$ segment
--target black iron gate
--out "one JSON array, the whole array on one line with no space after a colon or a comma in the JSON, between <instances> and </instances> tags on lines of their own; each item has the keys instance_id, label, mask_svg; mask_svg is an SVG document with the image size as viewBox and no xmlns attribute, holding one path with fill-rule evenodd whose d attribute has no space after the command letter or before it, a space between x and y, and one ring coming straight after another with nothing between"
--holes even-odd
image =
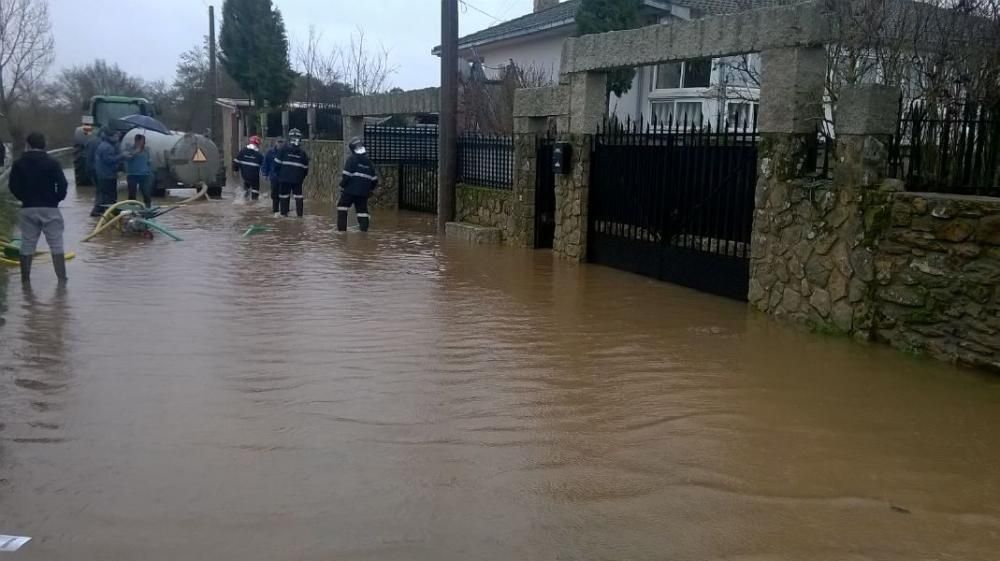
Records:
<instances>
[{"instance_id":1,"label":"black iron gate","mask_svg":"<svg viewBox=\"0 0 1000 561\"><path fill-rule=\"evenodd\" d=\"M398 172L399 209L437 213L438 175L438 127L410 127L376 126L370 125L365 127L365 141L372 160L381 165L396 164Z\"/></svg>"},{"instance_id":2,"label":"black iron gate","mask_svg":"<svg viewBox=\"0 0 1000 561\"><path fill-rule=\"evenodd\" d=\"M399 209L437 213L438 187L438 165L436 161L399 161Z\"/></svg>"},{"instance_id":3,"label":"black iron gate","mask_svg":"<svg viewBox=\"0 0 1000 561\"><path fill-rule=\"evenodd\" d=\"M554 139L550 137L541 137L537 146L535 198L534 247L538 249L553 247L555 228L555 213L556 209L555 196L555 177L552 166L552 156Z\"/></svg>"},{"instance_id":4,"label":"black iron gate","mask_svg":"<svg viewBox=\"0 0 1000 561\"><path fill-rule=\"evenodd\" d=\"M588 260L675 283L714 294L745 300L748 292L750 244L756 177L757 148L754 123L729 123L713 131L711 126L695 128L684 123L661 127L630 124L608 124L595 136L593 154L588 225Z\"/></svg>"}]
</instances>

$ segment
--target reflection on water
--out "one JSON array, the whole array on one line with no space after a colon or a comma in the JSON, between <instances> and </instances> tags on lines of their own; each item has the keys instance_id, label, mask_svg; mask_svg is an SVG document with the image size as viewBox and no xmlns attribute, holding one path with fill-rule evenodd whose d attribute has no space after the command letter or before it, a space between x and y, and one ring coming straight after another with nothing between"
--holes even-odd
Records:
<instances>
[{"instance_id":1,"label":"reflection on water","mask_svg":"<svg viewBox=\"0 0 1000 561\"><path fill-rule=\"evenodd\" d=\"M0 336L0 533L34 536L18 560L337 560L602 559L694 560L995 559L1000 547L1000 389L996 380L879 348L813 335L770 322L743 305L607 269L554 262L548 253L447 243L432 235L432 216L377 214L371 234L336 235L328 213L275 222L263 206L204 203L163 218L186 242L109 239L78 248L67 291L59 291L49 270L39 266L31 294L8 278L8 312ZM72 240L89 227L86 190L65 208ZM274 224L276 231L244 239L240 235L253 223Z\"/></svg>"}]
</instances>

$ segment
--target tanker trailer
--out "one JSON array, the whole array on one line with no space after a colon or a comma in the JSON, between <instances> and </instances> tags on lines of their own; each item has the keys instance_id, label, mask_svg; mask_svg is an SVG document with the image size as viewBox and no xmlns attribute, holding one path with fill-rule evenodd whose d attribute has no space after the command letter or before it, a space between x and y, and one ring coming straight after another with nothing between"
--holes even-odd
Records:
<instances>
[{"instance_id":1,"label":"tanker trailer","mask_svg":"<svg viewBox=\"0 0 1000 561\"><path fill-rule=\"evenodd\" d=\"M154 172L154 196L163 197L167 189L186 188L200 188L202 183L208 185L208 196L215 198L220 197L226 180L225 168L222 164L220 152L215 143L205 136L194 133L169 132L169 134L142 128L132 128L123 137L119 148L124 151L134 143L134 137L138 134L143 134L146 139L146 146L150 153L151 162Z\"/></svg>"}]
</instances>

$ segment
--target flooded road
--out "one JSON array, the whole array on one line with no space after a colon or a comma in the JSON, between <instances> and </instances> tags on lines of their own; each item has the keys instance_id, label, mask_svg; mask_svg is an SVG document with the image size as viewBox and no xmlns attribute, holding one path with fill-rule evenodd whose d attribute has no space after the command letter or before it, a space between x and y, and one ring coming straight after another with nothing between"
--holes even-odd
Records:
<instances>
[{"instance_id":1,"label":"flooded road","mask_svg":"<svg viewBox=\"0 0 1000 561\"><path fill-rule=\"evenodd\" d=\"M336 235L328 213L275 222L267 208L205 202L163 217L186 241L121 239L117 234L87 245L76 242L93 224L86 216L92 191L82 189L65 204L68 248L78 250L66 291L58 290L48 265L38 264L31 294L8 274L5 322L0 332L0 533L34 537L12 560L272 561L277 560L996 560L1000 554L1000 380L837 338L817 336L775 323L736 303L608 269L553 262L549 253L461 245L436 238L430 216L377 214L370 234ZM239 236L253 223L275 224L277 231L244 239Z\"/></svg>"}]
</instances>

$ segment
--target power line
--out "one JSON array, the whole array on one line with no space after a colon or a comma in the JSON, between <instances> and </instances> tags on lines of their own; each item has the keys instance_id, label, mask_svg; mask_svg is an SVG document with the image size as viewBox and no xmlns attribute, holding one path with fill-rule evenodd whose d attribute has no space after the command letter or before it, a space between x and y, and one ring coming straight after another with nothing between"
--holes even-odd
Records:
<instances>
[{"instance_id":1,"label":"power line","mask_svg":"<svg viewBox=\"0 0 1000 561\"><path fill-rule=\"evenodd\" d=\"M470 3L466 0L458 0L465 8L473 10L488 17L497 22L503 21L501 19L485 11Z\"/></svg>"}]
</instances>

